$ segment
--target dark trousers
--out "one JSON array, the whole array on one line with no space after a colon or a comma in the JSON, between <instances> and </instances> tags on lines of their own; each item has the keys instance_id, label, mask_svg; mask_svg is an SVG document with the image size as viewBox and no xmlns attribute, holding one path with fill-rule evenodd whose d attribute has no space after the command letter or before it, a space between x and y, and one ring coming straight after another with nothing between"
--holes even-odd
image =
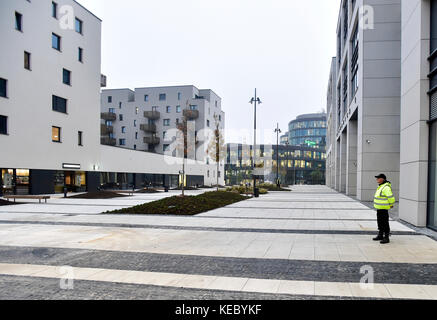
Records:
<instances>
[{"instance_id":1,"label":"dark trousers","mask_svg":"<svg viewBox=\"0 0 437 320\"><path fill-rule=\"evenodd\" d=\"M377 214L378 228L381 233L390 233L389 216L388 210L377 210Z\"/></svg>"}]
</instances>

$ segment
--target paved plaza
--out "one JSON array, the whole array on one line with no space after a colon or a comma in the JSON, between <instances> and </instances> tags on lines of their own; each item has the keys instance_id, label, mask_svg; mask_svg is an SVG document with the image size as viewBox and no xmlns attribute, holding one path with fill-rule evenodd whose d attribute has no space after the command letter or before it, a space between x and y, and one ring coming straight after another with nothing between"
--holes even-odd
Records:
<instances>
[{"instance_id":1,"label":"paved plaza","mask_svg":"<svg viewBox=\"0 0 437 320\"><path fill-rule=\"evenodd\" d=\"M371 241L376 233L376 213L363 204L323 186L295 186L292 192L276 192L195 216L177 217L171 216L110 215L101 213L156 200L177 193L143 194L118 199L92 200L55 198L46 204L30 203L13 206L0 207L0 299L290 299L437 299L437 242L396 221L391 221L393 243L386 245ZM61 288L61 283L69 283L63 277L74 277L73 288ZM374 279L374 285L359 284L363 278ZM205 191L188 191L189 195Z\"/></svg>"}]
</instances>

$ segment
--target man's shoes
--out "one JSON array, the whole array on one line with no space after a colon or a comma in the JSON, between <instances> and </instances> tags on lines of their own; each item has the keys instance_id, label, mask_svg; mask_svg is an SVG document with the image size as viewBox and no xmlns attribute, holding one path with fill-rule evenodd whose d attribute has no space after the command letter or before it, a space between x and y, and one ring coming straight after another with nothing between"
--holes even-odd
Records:
<instances>
[{"instance_id":1,"label":"man's shoes","mask_svg":"<svg viewBox=\"0 0 437 320\"><path fill-rule=\"evenodd\" d=\"M384 239L384 235L381 231L376 238L373 238L373 241L382 241Z\"/></svg>"},{"instance_id":2,"label":"man's shoes","mask_svg":"<svg viewBox=\"0 0 437 320\"><path fill-rule=\"evenodd\" d=\"M390 243L389 235L391 234L385 234L381 242L379 243L383 244L387 244Z\"/></svg>"}]
</instances>

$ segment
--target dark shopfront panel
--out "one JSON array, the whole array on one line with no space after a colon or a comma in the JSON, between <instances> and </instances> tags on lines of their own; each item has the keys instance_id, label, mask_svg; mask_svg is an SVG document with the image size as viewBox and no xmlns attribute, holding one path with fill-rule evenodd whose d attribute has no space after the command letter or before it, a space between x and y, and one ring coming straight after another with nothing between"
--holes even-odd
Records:
<instances>
[{"instance_id":1,"label":"dark shopfront panel","mask_svg":"<svg viewBox=\"0 0 437 320\"><path fill-rule=\"evenodd\" d=\"M429 177L428 208L428 219L427 223L430 228L437 230L437 168L437 120L431 124L430 133L430 142L429 165Z\"/></svg>"},{"instance_id":2,"label":"dark shopfront panel","mask_svg":"<svg viewBox=\"0 0 437 320\"><path fill-rule=\"evenodd\" d=\"M30 194L30 170L26 169L1 169L1 188L2 194L7 194L26 195Z\"/></svg>"}]
</instances>

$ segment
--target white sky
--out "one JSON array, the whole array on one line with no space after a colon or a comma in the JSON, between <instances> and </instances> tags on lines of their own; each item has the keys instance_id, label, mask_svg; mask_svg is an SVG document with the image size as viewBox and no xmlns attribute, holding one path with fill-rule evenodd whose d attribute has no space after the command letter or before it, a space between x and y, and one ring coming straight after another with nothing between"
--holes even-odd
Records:
<instances>
[{"instance_id":1,"label":"white sky","mask_svg":"<svg viewBox=\"0 0 437 320\"><path fill-rule=\"evenodd\" d=\"M226 113L226 129L232 131L244 129L248 131L253 130L253 109L249 103L256 87L263 103L258 110L258 126L261 132L268 132L260 140L268 144L274 136L273 131L278 121L283 133L287 131L288 123L300 114L318 112L326 108L326 95L331 59L335 54L337 20L340 0L140 0L78 0L87 8L103 20L102 49L102 73L108 76L108 88L130 88L150 86L185 85L192 84L201 89L213 89L223 100L223 108ZM227 133L227 142L243 142Z\"/></svg>"}]
</instances>

